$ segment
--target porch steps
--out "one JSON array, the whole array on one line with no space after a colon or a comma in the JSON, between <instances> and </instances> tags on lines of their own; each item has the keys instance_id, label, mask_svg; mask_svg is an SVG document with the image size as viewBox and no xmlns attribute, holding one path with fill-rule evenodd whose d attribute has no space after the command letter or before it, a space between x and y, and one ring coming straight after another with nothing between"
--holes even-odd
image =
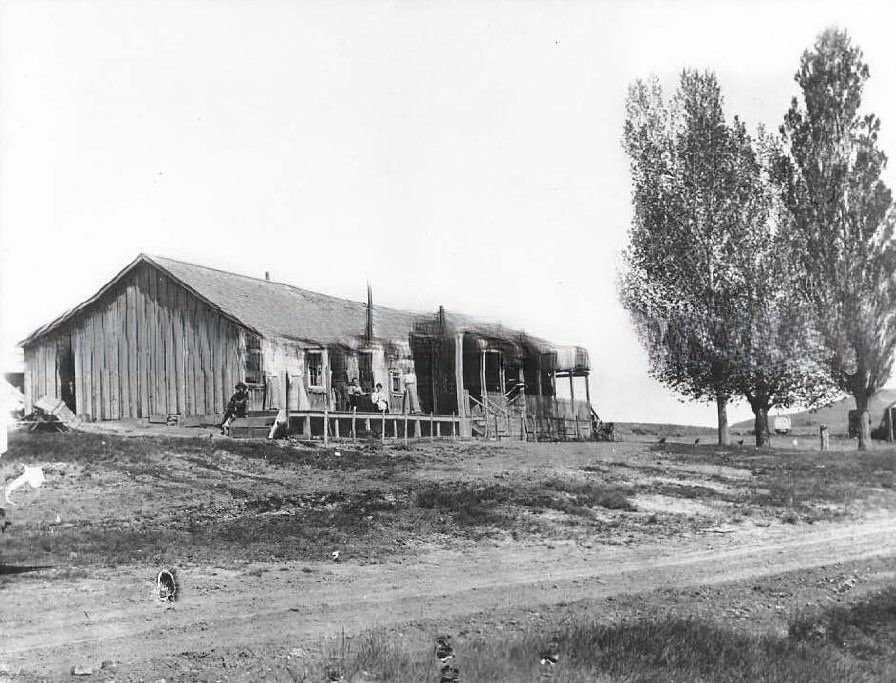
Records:
<instances>
[{"instance_id":1,"label":"porch steps","mask_svg":"<svg viewBox=\"0 0 896 683\"><path fill-rule=\"evenodd\" d=\"M230 426L230 436L237 439L248 438L268 438L272 428L276 421L278 411L249 411L247 417L243 418L235 418Z\"/></svg>"},{"instance_id":2,"label":"porch steps","mask_svg":"<svg viewBox=\"0 0 896 683\"><path fill-rule=\"evenodd\" d=\"M492 439L497 438L497 440L515 439L519 439L519 434L508 430L508 426L507 419L502 417L497 420L497 435L495 432L495 422L494 418L490 418L487 427L485 417L472 417L471 424L473 436L482 438L487 436Z\"/></svg>"}]
</instances>

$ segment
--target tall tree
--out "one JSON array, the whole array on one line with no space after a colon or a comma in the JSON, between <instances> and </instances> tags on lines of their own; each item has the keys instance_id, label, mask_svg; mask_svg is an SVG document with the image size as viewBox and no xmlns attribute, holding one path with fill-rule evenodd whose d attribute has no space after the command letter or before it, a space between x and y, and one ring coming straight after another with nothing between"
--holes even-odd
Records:
<instances>
[{"instance_id":1,"label":"tall tree","mask_svg":"<svg viewBox=\"0 0 896 683\"><path fill-rule=\"evenodd\" d=\"M771 409L792 407L796 402L810 408L831 398L837 393L822 363L823 348L801 301L792 295L800 274L783 257L787 252L787 212L780 199L780 190L773 178L773 166L780 154L779 142L761 128L757 141L752 141L741 122L736 120L733 127L739 180L735 196L739 217L733 241L735 246L728 256L730 297L728 318L732 329L728 350L733 392L746 398L755 415L754 430L758 447L769 443L768 413Z\"/></svg>"},{"instance_id":2,"label":"tall tree","mask_svg":"<svg viewBox=\"0 0 896 683\"><path fill-rule=\"evenodd\" d=\"M896 246L893 239L894 216L891 192L880 177L888 159L877 146L880 121L874 114L860 115L862 92L870 73L859 48L853 45L845 31L830 28L820 35L812 50L804 52L795 79L802 89L802 102L794 98L781 130L789 155L781 157L777 172L784 188L783 198L792 215L791 238L792 261L804 273L798 290L808 304L828 352L827 364L831 377L841 389L853 395L861 420L859 448L865 450L871 445L868 401L890 376L896 344Z\"/></svg>"},{"instance_id":3,"label":"tall tree","mask_svg":"<svg viewBox=\"0 0 896 683\"><path fill-rule=\"evenodd\" d=\"M620 279L620 295L649 353L651 375L674 390L692 399L717 402L719 443L728 444L727 409L730 391L724 354L717 351L724 346L725 326L720 314L724 295L721 277L726 238L727 178L719 172L719 161L725 159L728 133L723 114L720 89L713 74L684 71L681 76L678 92L667 107L658 80L634 82L628 93L623 143L631 161L634 215L624 269Z\"/></svg>"},{"instance_id":4,"label":"tall tree","mask_svg":"<svg viewBox=\"0 0 896 683\"><path fill-rule=\"evenodd\" d=\"M793 273L781 259L781 202L769 170L769 159L776 159L774 140L762 133L756 145L737 118L730 127L724 120L720 90L713 75L685 71L677 94L667 108L657 82L634 84L630 90L624 144L630 156L633 184L634 218L619 287L621 297L649 354L651 375L679 393L696 400L715 400L719 411L719 443L727 443L726 403L733 396L745 396L754 410L756 445L768 444L768 411L798 402L811 404L829 395L826 377L815 362L815 344L799 305L788 294Z\"/></svg>"}]
</instances>

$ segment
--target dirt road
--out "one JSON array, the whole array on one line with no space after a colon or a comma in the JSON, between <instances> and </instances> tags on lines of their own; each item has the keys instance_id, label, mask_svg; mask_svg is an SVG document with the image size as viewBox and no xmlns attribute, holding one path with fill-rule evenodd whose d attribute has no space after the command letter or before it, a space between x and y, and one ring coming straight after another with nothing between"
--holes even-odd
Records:
<instances>
[{"instance_id":1,"label":"dirt road","mask_svg":"<svg viewBox=\"0 0 896 683\"><path fill-rule=\"evenodd\" d=\"M744 526L653 545L587 547L569 542L554 544L492 544L462 553L437 550L421 553L417 559L360 565L352 561L350 547L342 564L268 563L232 571L202 567L178 569L181 595L175 604L160 603L154 596L154 566L92 570L89 577L43 579L39 573L3 577L0 670L56 679L66 678L74 664L93 668L95 680L108 680L113 669L99 669L101 661L113 661L116 680L182 676L191 660L224 653L223 666L239 671L239 658L285 659L291 648L304 647L345 630L349 634L377 625L397 629L408 623L440 624L475 614L532 608L655 590L738 581L847 561L896 556L896 516L878 513L857 521L803 525Z\"/></svg>"}]
</instances>

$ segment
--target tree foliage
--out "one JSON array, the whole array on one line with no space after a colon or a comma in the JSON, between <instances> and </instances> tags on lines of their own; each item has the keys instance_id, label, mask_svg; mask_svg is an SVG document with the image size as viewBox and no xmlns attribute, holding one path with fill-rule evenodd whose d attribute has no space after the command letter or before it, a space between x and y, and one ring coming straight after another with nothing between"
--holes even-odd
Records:
<instances>
[{"instance_id":1,"label":"tree foliage","mask_svg":"<svg viewBox=\"0 0 896 683\"><path fill-rule=\"evenodd\" d=\"M827 382L812 358L813 337L805 329L806 319L788 296L789 270L782 266L779 193L771 178L768 159L777 159L774 140L763 133L755 144L740 121L725 123L719 86L712 73L683 72L675 98L666 106L658 82L635 82L628 95L624 145L632 163L634 217L620 281L620 295L649 354L651 376L683 395L695 400L716 400L720 407L734 395L747 397L757 416L757 441L766 435L768 408L812 401L827 394Z\"/></svg>"},{"instance_id":2,"label":"tree foliage","mask_svg":"<svg viewBox=\"0 0 896 683\"><path fill-rule=\"evenodd\" d=\"M795 79L802 89L802 103L795 97L780 129L788 152L780 157L775 174L783 187L782 196L791 216L790 237L791 265L803 274L796 286L812 313L813 322L827 349L828 372L839 388L855 396L857 409L863 414L860 449L870 444L870 426L867 414L868 399L889 379L896 345L896 246L893 239L894 215L891 192L880 177L888 159L877 146L880 121L874 114L860 114L863 88L870 74L861 51L842 30L830 29L821 34L811 51L804 52Z\"/></svg>"}]
</instances>

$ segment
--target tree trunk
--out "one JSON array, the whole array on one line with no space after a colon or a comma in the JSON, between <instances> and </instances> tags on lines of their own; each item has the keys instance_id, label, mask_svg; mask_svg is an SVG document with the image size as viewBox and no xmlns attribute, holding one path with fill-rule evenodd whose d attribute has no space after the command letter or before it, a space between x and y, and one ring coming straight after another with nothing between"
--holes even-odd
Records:
<instances>
[{"instance_id":1,"label":"tree trunk","mask_svg":"<svg viewBox=\"0 0 896 683\"><path fill-rule=\"evenodd\" d=\"M716 399L717 405L718 431L718 445L730 445L730 438L727 415L727 404L728 400L726 396L721 395L717 395Z\"/></svg>"},{"instance_id":2,"label":"tree trunk","mask_svg":"<svg viewBox=\"0 0 896 683\"><path fill-rule=\"evenodd\" d=\"M870 418L868 407L869 396L867 392L863 390L859 390L854 393L856 408L859 414L859 433L858 450L865 451L870 449L872 445L871 435Z\"/></svg>"},{"instance_id":3,"label":"tree trunk","mask_svg":"<svg viewBox=\"0 0 896 683\"><path fill-rule=\"evenodd\" d=\"M768 418L768 407L763 405L754 405L753 408L755 418L754 423L755 443L757 447L768 447L770 444L770 434Z\"/></svg>"}]
</instances>

